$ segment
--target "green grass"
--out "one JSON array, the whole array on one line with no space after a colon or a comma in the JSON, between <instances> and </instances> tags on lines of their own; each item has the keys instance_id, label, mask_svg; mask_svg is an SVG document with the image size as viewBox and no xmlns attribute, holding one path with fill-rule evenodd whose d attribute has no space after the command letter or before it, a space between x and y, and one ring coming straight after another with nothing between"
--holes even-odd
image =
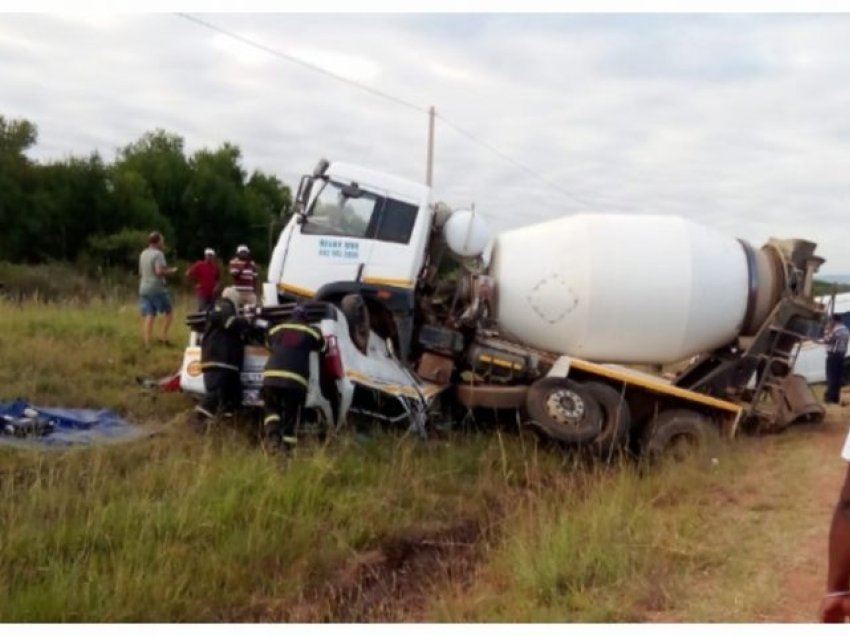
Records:
<instances>
[{"instance_id":1,"label":"green grass","mask_svg":"<svg viewBox=\"0 0 850 636\"><path fill-rule=\"evenodd\" d=\"M298 608L321 606L307 617L331 619L349 616L343 604L365 598L368 620L528 621L748 620L777 598L779 582L764 567L785 550L784 539L804 526L791 503L806 497L806 477L820 461L804 433L742 442L722 452L716 465L701 458L648 471L627 460L614 467L593 466L512 434L480 434L423 442L390 433L363 440L346 434L325 444L307 443L291 461L265 454L243 430L217 430L205 436L189 432L183 419L192 402L183 395L153 395L137 388L134 376L158 377L177 369L180 349L142 350L135 304L95 301L88 303L0 303L0 400L24 397L37 404L113 408L157 435L126 445L52 452L0 450L0 621L172 621L277 620L299 615ZM480 530L469 553L415 551L398 567L385 564L379 578L402 580L380 604L368 599L377 584L366 576L345 577L359 557L383 551L404 538L437 536L470 520ZM182 305L175 322L174 340L185 340ZM447 575L431 575L451 566L450 559L464 562Z\"/></svg>"}]
</instances>

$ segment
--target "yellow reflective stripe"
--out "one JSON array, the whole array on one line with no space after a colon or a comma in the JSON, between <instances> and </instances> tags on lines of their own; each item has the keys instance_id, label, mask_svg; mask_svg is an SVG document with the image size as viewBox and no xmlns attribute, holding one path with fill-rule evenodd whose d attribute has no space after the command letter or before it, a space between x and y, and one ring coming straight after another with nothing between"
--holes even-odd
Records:
<instances>
[{"instance_id":1,"label":"yellow reflective stripe","mask_svg":"<svg viewBox=\"0 0 850 636\"><path fill-rule=\"evenodd\" d=\"M414 281L407 279L399 279L375 277L364 277L362 282L369 284L380 285L403 288L412 288L414 285Z\"/></svg>"},{"instance_id":2,"label":"yellow reflective stripe","mask_svg":"<svg viewBox=\"0 0 850 636\"><path fill-rule=\"evenodd\" d=\"M613 379L622 381L628 384L642 387L655 392L670 395L735 413L741 412L742 407L734 403L698 393L672 385L661 380L656 380L642 376L636 376L616 369L612 369L606 366L574 358L570 358L570 367Z\"/></svg>"},{"instance_id":3,"label":"yellow reflective stripe","mask_svg":"<svg viewBox=\"0 0 850 636\"><path fill-rule=\"evenodd\" d=\"M290 329L302 331L312 336L318 340L323 341L323 339L320 334L315 328L305 325L289 323L284 323L276 326L271 329L267 334L270 336L284 329Z\"/></svg>"},{"instance_id":4,"label":"yellow reflective stripe","mask_svg":"<svg viewBox=\"0 0 850 636\"><path fill-rule=\"evenodd\" d=\"M282 441L289 444L296 445L298 441L296 437L283 435L285 436L282 436Z\"/></svg>"},{"instance_id":5,"label":"yellow reflective stripe","mask_svg":"<svg viewBox=\"0 0 850 636\"><path fill-rule=\"evenodd\" d=\"M293 380L308 388L308 382L304 377L288 371L280 370L266 370L263 374L265 378L279 378Z\"/></svg>"},{"instance_id":6,"label":"yellow reflective stripe","mask_svg":"<svg viewBox=\"0 0 850 636\"><path fill-rule=\"evenodd\" d=\"M239 369L237 366L224 363L216 362L205 362L200 365L202 370L209 369L218 368L230 370L239 371Z\"/></svg>"},{"instance_id":7,"label":"yellow reflective stripe","mask_svg":"<svg viewBox=\"0 0 850 636\"><path fill-rule=\"evenodd\" d=\"M517 370L522 370L522 365L518 363L515 363L491 356L489 355L483 354L478 357L481 362L493 364L502 367Z\"/></svg>"},{"instance_id":8,"label":"yellow reflective stripe","mask_svg":"<svg viewBox=\"0 0 850 636\"><path fill-rule=\"evenodd\" d=\"M306 288L301 287L285 283L278 284L278 291L294 293L293 294L306 297L310 297L314 296L314 292Z\"/></svg>"},{"instance_id":9,"label":"yellow reflective stripe","mask_svg":"<svg viewBox=\"0 0 850 636\"><path fill-rule=\"evenodd\" d=\"M350 370L346 372L346 376L353 381L360 383L371 388L385 392L395 396L400 396L416 398L425 397L427 400L444 390L449 385L442 385L426 384L421 387L421 396L419 390L413 386L407 386L395 384L386 384L375 380L359 372Z\"/></svg>"},{"instance_id":10,"label":"yellow reflective stripe","mask_svg":"<svg viewBox=\"0 0 850 636\"><path fill-rule=\"evenodd\" d=\"M270 415L264 418L264 425L268 424L271 422L280 421L280 416L276 415Z\"/></svg>"},{"instance_id":11,"label":"yellow reflective stripe","mask_svg":"<svg viewBox=\"0 0 850 636\"><path fill-rule=\"evenodd\" d=\"M225 328L230 328L230 327L235 320L236 318L233 316L232 316L228 318L225 323Z\"/></svg>"}]
</instances>

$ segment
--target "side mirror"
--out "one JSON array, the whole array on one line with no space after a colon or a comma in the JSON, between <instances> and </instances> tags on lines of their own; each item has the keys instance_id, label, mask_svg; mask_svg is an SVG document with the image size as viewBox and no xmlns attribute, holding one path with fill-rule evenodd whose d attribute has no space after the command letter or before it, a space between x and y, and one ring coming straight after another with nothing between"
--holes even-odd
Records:
<instances>
[{"instance_id":1,"label":"side mirror","mask_svg":"<svg viewBox=\"0 0 850 636\"><path fill-rule=\"evenodd\" d=\"M326 172L329 166L329 162L326 158L321 158L314 169L312 176L316 178L323 176Z\"/></svg>"},{"instance_id":2,"label":"side mirror","mask_svg":"<svg viewBox=\"0 0 850 636\"><path fill-rule=\"evenodd\" d=\"M314 178L304 174L301 178L295 200L294 211L295 215L300 217L304 215L311 191L314 180Z\"/></svg>"}]
</instances>

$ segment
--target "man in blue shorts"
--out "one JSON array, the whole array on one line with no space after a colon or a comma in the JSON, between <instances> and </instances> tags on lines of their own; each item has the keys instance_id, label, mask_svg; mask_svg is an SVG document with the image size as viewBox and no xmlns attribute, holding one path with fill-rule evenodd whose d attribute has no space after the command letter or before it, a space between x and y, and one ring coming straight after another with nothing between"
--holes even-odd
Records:
<instances>
[{"instance_id":1,"label":"man in blue shorts","mask_svg":"<svg viewBox=\"0 0 850 636\"><path fill-rule=\"evenodd\" d=\"M155 317L161 314L163 318L160 342L170 344L168 340L168 331L172 321L172 308L165 280L167 276L176 273L176 268L167 266L163 252L164 246L164 240L160 232L152 232L149 236L148 247L141 252L139 259L140 284L139 288L140 300L140 309L143 320L143 340L146 351L150 348L150 343Z\"/></svg>"}]
</instances>

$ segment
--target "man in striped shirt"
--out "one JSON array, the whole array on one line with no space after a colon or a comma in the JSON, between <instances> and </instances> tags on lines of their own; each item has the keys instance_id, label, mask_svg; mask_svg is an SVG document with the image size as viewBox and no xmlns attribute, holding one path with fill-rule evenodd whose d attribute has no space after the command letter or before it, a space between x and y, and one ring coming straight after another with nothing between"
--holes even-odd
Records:
<instances>
[{"instance_id":1,"label":"man in striped shirt","mask_svg":"<svg viewBox=\"0 0 850 636\"><path fill-rule=\"evenodd\" d=\"M229 263L229 270L232 280L233 285L240 294L240 305L257 305L256 285L258 277L258 273L256 265L252 259L249 248L245 245L241 245L237 248L236 255Z\"/></svg>"},{"instance_id":2,"label":"man in striped shirt","mask_svg":"<svg viewBox=\"0 0 850 636\"><path fill-rule=\"evenodd\" d=\"M264 427L264 436L267 443L274 448L292 449L297 442L295 429L299 414L305 403L310 377L310 355L312 351L325 352L326 344L320 331L308 323L306 311L301 305L296 305L289 321L269 328L267 342L270 353L263 375L263 398L265 410Z\"/></svg>"},{"instance_id":3,"label":"man in striped shirt","mask_svg":"<svg viewBox=\"0 0 850 636\"><path fill-rule=\"evenodd\" d=\"M827 388L824 397L824 403L838 404L840 400L840 391L842 384L844 360L846 355L850 333L843 323L840 314L832 314L830 322L830 328L823 341L827 348L826 369Z\"/></svg>"}]
</instances>

